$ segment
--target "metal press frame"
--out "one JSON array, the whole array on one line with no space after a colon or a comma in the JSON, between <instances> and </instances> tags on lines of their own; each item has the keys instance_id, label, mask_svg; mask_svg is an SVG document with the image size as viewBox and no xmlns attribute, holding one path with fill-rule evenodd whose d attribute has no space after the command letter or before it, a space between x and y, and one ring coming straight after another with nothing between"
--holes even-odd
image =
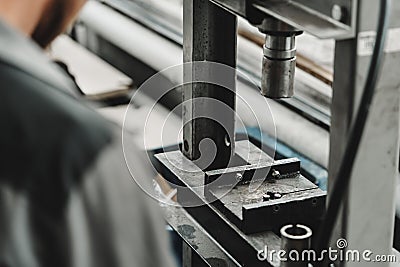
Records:
<instances>
[{"instance_id":1,"label":"metal press frame","mask_svg":"<svg viewBox=\"0 0 400 267\"><path fill-rule=\"evenodd\" d=\"M243 16L256 25L260 14L270 16L289 25L322 38L336 38L332 109L329 184L332 184L346 144L348 131L352 124L362 93L372 51L370 45L374 40L377 18L378 0L342 1L324 1L325 4L315 4L322 1L310 1L307 7L307 1L276 1L184 0L184 62L207 61L225 64L231 67L236 68L237 15ZM395 185L398 173L399 143L399 112L400 78L398 71L400 59L400 49L396 44L400 20L397 15L392 15L391 19L388 42L381 72L370 114L353 170L347 197L341 213L332 242L332 247L336 249L336 239L345 238L349 245L347 249L369 250L376 254L388 255L392 253L394 214ZM184 108L183 154L190 160L196 160L200 155L199 147L200 141L205 138L213 140L217 148L217 155L209 169L225 168L228 160L235 153L234 126L235 92L221 93L221 88L215 84L187 84L183 88L183 101L203 97L212 98L223 102L233 110L225 115L225 130L218 127L211 120L192 120L201 110L211 108L190 102ZM169 222L185 241L184 266L217 266L215 259L220 259L228 266L238 266L238 255L233 255L224 250L224 244L217 242L211 229L207 229L206 216L215 216L210 212L200 212L195 209L186 210L173 207L167 208L167 213L175 216L166 216ZM274 235L258 236L249 237L250 242L256 243L265 240L272 247L279 247L279 242ZM190 225L199 235L197 242L178 228L183 225ZM391 14L400 14L400 2L393 1ZM196 70L185 67L185 75L191 77ZM348 262L346 266L363 266L367 263ZM231 77L226 77L234 86L236 78L233 72ZM326 5L333 9L330 17L327 13ZM280 263L270 262L264 264L275 266Z\"/></svg>"}]
</instances>

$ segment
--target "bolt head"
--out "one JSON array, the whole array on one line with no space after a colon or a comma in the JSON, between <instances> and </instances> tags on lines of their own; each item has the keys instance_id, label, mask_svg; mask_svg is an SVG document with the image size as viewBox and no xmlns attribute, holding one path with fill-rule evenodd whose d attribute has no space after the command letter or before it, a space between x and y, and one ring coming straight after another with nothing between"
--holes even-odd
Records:
<instances>
[{"instance_id":1,"label":"bolt head","mask_svg":"<svg viewBox=\"0 0 400 267\"><path fill-rule=\"evenodd\" d=\"M276 170L272 170L272 177L277 178L280 176L280 172Z\"/></svg>"},{"instance_id":2,"label":"bolt head","mask_svg":"<svg viewBox=\"0 0 400 267\"><path fill-rule=\"evenodd\" d=\"M271 198L272 197L268 194L264 194L263 197L263 201L269 201Z\"/></svg>"},{"instance_id":3,"label":"bolt head","mask_svg":"<svg viewBox=\"0 0 400 267\"><path fill-rule=\"evenodd\" d=\"M338 21L341 21L343 18L344 12L342 7L336 4L334 5L333 6L331 12L332 18Z\"/></svg>"}]
</instances>

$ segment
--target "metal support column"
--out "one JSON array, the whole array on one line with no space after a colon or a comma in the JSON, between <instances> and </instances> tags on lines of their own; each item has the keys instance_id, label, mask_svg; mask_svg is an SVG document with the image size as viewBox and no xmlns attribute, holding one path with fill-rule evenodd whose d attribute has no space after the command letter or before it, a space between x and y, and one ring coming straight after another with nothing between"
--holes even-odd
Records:
<instances>
[{"instance_id":1,"label":"metal support column","mask_svg":"<svg viewBox=\"0 0 400 267\"><path fill-rule=\"evenodd\" d=\"M235 100L235 92L236 74L231 71L224 79L231 85L229 89L207 83L196 83L188 84L183 87L183 120L184 124L183 133L184 142L182 150L186 157L194 161L200 168L209 170L222 168L226 167L234 152ZM184 0L184 62L207 61L221 63L236 68L237 20L236 16L207 0ZM199 69L194 65L184 66L184 81L189 82L196 79L205 72L209 71L212 76L212 70ZM224 110L224 114L220 114L219 110ZM219 121L222 115L223 120ZM207 114L212 114L211 118ZM223 104L225 108L221 108ZM225 107L229 107L229 111Z\"/></svg>"},{"instance_id":2,"label":"metal support column","mask_svg":"<svg viewBox=\"0 0 400 267\"><path fill-rule=\"evenodd\" d=\"M392 246L394 215L395 185L398 173L399 141L399 104L400 86L399 65L400 59L399 36L400 20L398 16L400 12L400 1L392 1L390 30L386 46L382 69L367 123L352 173L351 181L346 199L331 242L335 250L338 238L345 238L348 243L347 249L368 250L372 251L373 255L381 254L388 255L392 253ZM374 33L377 23L379 1L371 0L359 1L356 31L356 38L336 42L334 84L332 110L329 189L331 189L345 148L349 131L358 107L368 70L375 38ZM359 262L347 262L345 266L366 266L366 261ZM379 266L389 266L389 263L383 263ZM375 266L377 262L370 262L371 266Z\"/></svg>"}]
</instances>

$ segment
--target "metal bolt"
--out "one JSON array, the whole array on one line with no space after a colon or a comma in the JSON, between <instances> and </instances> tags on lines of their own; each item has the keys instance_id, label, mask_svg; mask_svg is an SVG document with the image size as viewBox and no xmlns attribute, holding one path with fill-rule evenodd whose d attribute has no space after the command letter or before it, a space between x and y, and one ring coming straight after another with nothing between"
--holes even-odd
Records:
<instances>
[{"instance_id":1,"label":"metal bolt","mask_svg":"<svg viewBox=\"0 0 400 267\"><path fill-rule=\"evenodd\" d=\"M268 193L263 195L263 199L264 201L268 201L272 198L271 197Z\"/></svg>"},{"instance_id":2,"label":"metal bolt","mask_svg":"<svg viewBox=\"0 0 400 267\"><path fill-rule=\"evenodd\" d=\"M280 172L276 170L273 169L272 172L272 177L277 178L281 177L280 176Z\"/></svg>"},{"instance_id":3,"label":"metal bolt","mask_svg":"<svg viewBox=\"0 0 400 267\"><path fill-rule=\"evenodd\" d=\"M275 193L274 195L274 199L279 199L283 196L279 193Z\"/></svg>"},{"instance_id":4,"label":"metal bolt","mask_svg":"<svg viewBox=\"0 0 400 267\"><path fill-rule=\"evenodd\" d=\"M240 173L236 173L236 178L239 182L240 181L243 179L243 175Z\"/></svg>"},{"instance_id":5,"label":"metal bolt","mask_svg":"<svg viewBox=\"0 0 400 267\"><path fill-rule=\"evenodd\" d=\"M317 205L317 200L318 199L314 198L312 200L312 205L315 206Z\"/></svg>"},{"instance_id":6,"label":"metal bolt","mask_svg":"<svg viewBox=\"0 0 400 267\"><path fill-rule=\"evenodd\" d=\"M225 135L224 142L225 140L225 145L228 147L230 147L231 143L228 135Z\"/></svg>"},{"instance_id":7,"label":"metal bolt","mask_svg":"<svg viewBox=\"0 0 400 267\"><path fill-rule=\"evenodd\" d=\"M340 6L336 4L334 5L333 6L331 12L332 18L338 21L341 21L343 19L344 11L343 13L343 8Z\"/></svg>"},{"instance_id":8,"label":"metal bolt","mask_svg":"<svg viewBox=\"0 0 400 267\"><path fill-rule=\"evenodd\" d=\"M280 206L279 205L275 205L273 208L273 210L276 214L280 209Z\"/></svg>"}]
</instances>

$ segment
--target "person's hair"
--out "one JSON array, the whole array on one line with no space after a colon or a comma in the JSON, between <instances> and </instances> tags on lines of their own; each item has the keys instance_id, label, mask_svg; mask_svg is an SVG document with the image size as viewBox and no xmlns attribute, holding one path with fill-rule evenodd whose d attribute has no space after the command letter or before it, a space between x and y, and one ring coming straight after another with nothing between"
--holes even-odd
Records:
<instances>
[{"instance_id":1,"label":"person's hair","mask_svg":"<svg viewBox=\"0 0 400 267\"><path fill-rule=\"evenodd\" d=\"M45 48L61 33L65 30L66 25L69 23L68 18L70 15L69 0L51 0L48 5L42 18L35 29L32 35L32 39L38 44L42 47Z\"/></svg>"}]
</instances>

